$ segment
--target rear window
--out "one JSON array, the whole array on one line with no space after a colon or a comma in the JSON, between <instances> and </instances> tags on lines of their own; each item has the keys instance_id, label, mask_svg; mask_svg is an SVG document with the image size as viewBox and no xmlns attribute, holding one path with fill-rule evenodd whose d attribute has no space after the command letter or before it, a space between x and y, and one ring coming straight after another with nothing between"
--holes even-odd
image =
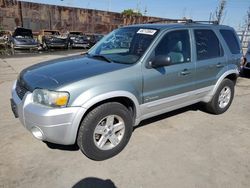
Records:
<instances>
[{"instance_id":1,"label":"rear window","mask_svg":"<svg viewBox=\"0 0 250 188\"><path fill-rule=\"evenodd\" d=\"M220 32L227 44L227 45L229 48L232 54L239 54L240 52L240 47L234 32L231 30L220 30Z\"/></svg>"},{"instance_id":2,"label":"rear window","mask_svg":"<svg viewBox=\"0 0 250 188\"><path fill-rule=\"evenodd\" d=\"M199 30L194 30L195 37L196 43L197 56L197 60L202 60L214 58L223 56L224 54L223 50L217 37L213 31L211 30L201 29L197 29Z\"/></svg>"}]
</instances>

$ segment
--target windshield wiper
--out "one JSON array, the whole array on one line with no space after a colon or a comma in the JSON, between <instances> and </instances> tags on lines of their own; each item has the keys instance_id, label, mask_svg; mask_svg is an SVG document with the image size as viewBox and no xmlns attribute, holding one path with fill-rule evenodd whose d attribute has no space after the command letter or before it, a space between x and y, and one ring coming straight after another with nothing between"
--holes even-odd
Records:
<instances>
[{"instance_id":1,"label":"windshield wiper","mask_svg":"<svg viewBox=\"0 0 250 188\"><path fill-rule=\"evenodd\" d=\"M94 58L98 58L104 60L109 63L110 63L114 62L105 56L101 55L90 55L90 57Z\"/></svg>"}]
</instances>

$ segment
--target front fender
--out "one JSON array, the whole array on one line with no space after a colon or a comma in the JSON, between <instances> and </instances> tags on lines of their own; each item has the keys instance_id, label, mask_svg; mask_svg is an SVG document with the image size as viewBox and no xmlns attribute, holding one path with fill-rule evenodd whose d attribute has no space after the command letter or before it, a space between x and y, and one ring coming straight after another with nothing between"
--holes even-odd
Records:
<instances>
[{"instance_id":1,"label":"front fender","mask_svg":"<svg viewBox=\"0 0 250 188\"><path fill-rule=\"evenodd\" d=\"M94 105L105 100L106 100L118 97L125 97L133 101L134 105L136 109L136 117L140 117L141 114L139 106L140 104L140 100L141 97L138 90L137 92L135 89L129 88L132 90L124 90L120 87L116 89L108 90L107 88L109 87L105 86L99 87L101 86L97 87L95 87L88 90L79 95L72 103L71 106L80 106L86 109L88 109ZM125 85L121 85L124 87L122 88L127 88L123 86Z\"/></svg>"}]
</instances>

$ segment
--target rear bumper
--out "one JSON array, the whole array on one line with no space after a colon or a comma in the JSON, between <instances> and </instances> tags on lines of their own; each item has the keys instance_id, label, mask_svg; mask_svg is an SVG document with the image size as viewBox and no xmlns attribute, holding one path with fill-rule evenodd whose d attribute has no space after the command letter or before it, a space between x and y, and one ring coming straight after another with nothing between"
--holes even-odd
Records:
<instances>
[{"instance_id":1,"label":"rear bumper","mask_svg":"<svg viewBox=\"0 0 250 188\"><path fill-rule=\"evenodd\" d=\"M62 47L66 48L67 46L67 44L61 43L47 43L47 46L50 47Z\"/></svg>"},{"instance_id":2,"label":"rear bumper","mask_svg":"<svg viewBox=\"0 0 250 188\"><path fill-rule=\"evenodd\" d=\"M248 63L247 67L246 65L242 67L244 70L250 70L250 63Z\"/></svg>"},{"instance_id":3,"label":"rear bumper","mask_svg":"<svg viewBox=\"0 0 250 188\"><path fill-rule=\"evenodd\" d=\"M33 104L32 97L32 93L29 92L25 94L24 98L21 100L18 96L15 90L15 83L12 90L12 100L15 105L16 114L19 118L24 127L28 130L37 138L41 140L59 144L69 145L75 143L77 132L83 115L86 111L84 108L80 107L53 108L48 107L34 103ZM34 132L38 132L36 131L40 131L40 137L37 137Z\"/></svg>"}]
</instances>

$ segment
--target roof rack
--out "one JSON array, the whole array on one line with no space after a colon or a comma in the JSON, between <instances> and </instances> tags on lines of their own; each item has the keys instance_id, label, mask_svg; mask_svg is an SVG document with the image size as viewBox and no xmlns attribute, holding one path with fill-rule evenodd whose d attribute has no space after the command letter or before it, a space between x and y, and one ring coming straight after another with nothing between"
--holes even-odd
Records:
<instances>
[{"instance_id":1,"label":"roof rack","mask_svg":"<svg viewBox=\"0 0 250 188\"><path fill-rule=\"evenodd\" d=\"M205 23L210 24L219 25L219 22L217 21L194 21L191 23Z\"/></svg>"},{"instance_id":2,"label":"roof rack","mask_svg":"<svg viewBox=\"0 0 250 188\"><path fill-rule=\"evenodd\" d=\"M191 19L157 19L159 20L155 20L147 22L145 23L158 23L162 22L177 23L184 23L188 24L193 23L202 23L213 24L217 25L219 24L218 21L194 21Z\"/></svg>"}]
</instances>

